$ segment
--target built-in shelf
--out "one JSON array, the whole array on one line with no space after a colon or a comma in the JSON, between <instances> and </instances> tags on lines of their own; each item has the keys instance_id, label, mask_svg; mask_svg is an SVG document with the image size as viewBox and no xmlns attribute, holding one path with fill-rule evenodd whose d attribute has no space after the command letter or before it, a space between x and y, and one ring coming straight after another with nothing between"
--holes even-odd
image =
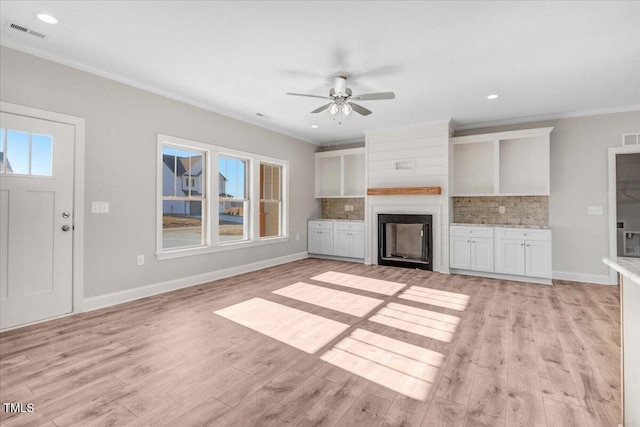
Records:
<instances>
[{"instance_id":1,"label":"built-in shelf","mask_svg":"<svg viewBox=\"0 0 640 427\"><path fill-rule=\"evenodd\" d=\"M455 137L450 139L452 160L451 167L451 179L453 186L452 196L473 196L550 195L550 134L553 128L542 128Z\"/></svg>"},{"instance_id":2,"label":"built-in shelf","mask_svg":"<svg viewBox=\"0 0 640 427\"><path fill-rule=\"evenodd\" d=\"M317 198L365 197L365 159L364 148L339 150L315 153L316 174L315 187L315 195Z\"/></svg>"},{"instance_id":3,"label":"built-in shelf","mask_svg":"<svg viewBox=\"0 0 640 427\"><path fill-rule=\"evenodd\" d=\"M442 191L441 187L437 186L438 187L415 187L393 188L371 188L367 189L367 195L440 195Z\"/></svg>"}]
</instances>

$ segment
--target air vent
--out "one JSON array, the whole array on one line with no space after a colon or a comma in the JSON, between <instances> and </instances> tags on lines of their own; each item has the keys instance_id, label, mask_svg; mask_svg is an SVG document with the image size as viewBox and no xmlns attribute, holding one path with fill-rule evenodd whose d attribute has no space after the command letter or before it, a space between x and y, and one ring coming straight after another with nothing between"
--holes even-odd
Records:
<instances>
[{"instance_id":1,"label":"air vent","mask_svg":"<svg viewBox=\"0 0 640 427\"><path fill-rule=\"evenodd\" d=\"M16 30L23 32L27 32L29 31L28 28L18 25L14 23L9 23L9 27Z\"/></svg>"},{"instance_id":2,"label":"air vent","mask_svg":"<svg viewBox=\"0 0 640 427\"><path fill-rule=\"evenodd\" d=\"M46 38L46 34L45 36L44 34L31 30L27 33L37 37L38 37L42 39Z\"/></svg>"},{"instance_id":3,"label":"air vent","mask_svg":"<svg viewBox=\"0 0 640 427\"><path fill-rule=\"evenodd\" d=\"M11 29L32 35L39 38L43 39L47 37L45 34L32 30L24 26L14 23L10 21L7 21L5 25Z\"/></svg>"},{"instance_id":4,"label":"air vent","mask_svg":"<svg viewBox=\"0 0 640 427\"><path fill-rule=\"evenodd\" d=\"M638 134L623 134L622 137L622 145L625 146L640 145L640 133L636 133Z\"/></svg>"}]
</instances>

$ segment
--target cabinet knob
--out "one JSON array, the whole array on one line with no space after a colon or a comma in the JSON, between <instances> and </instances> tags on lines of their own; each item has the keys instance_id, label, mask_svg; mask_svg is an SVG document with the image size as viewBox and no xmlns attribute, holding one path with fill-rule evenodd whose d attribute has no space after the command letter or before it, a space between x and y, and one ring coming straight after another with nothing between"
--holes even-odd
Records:
<instances>
[{"instance_id":1,"label":"cabinet knob","mask_svg":"<svg viewBox=\"0 0 640 427\"><path fill-rule=\"evenodd\" d=\"M520 246L524 246L524 244L522 242Z\"/></svg>"}]
</instances>

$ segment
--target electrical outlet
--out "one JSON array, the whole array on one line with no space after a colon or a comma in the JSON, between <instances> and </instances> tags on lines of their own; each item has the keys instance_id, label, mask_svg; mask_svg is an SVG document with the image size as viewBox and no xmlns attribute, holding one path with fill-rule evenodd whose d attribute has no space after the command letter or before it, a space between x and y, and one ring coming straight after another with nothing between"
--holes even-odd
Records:
<instances>
[{"instance_id":1,"label":"electrical outlet","mask_svg":"<svg viewBox=\"0 0 640 427\"><path fill-rule=\"evenodd\" d=\"M295 238L296 236L296 241L299 241L300 240L300 236L301 235L297 234L296 234Z\"/></svg>"},{"instance_id":2,"label":"electrical outlet","mask_svg":"<svg viewBox=\"0 0 640 427\"><path fill-rule=\"evenodd\" d=\"M504 214L506 211L506 210L505 206L499 206L499 212L500 214Z\"/></svg>"},{"instance_id":3,"label":"electrical outlet","mask_svg":"<svg viewBox=\"0 0 640 427\"><path fill-rule=\"evenodd\" d=\"M344 206L344 210L347 211L349 211L349 205L345 204Z\"/></svg>"},{"instance_id":4,"label":"electrical outlet","mask_svg":"<svg viewBox=\"0 0 640 427\"><path fill-rule=\"evenodd\" d=\"M145 262L145 258L144 255L138 255L137 258L137 265L139 266L143 266Z\"/></svg>"},{"instance_id":5,"label":"electrical outlet","mask_svg":"<svg viewBox=\"0 0 640 427\"><path fill-rule=\"evenodd\" d=\"M354 210L354 206L353 205L349 205L349 211L353 211Z\"/></svg>"}]
</instances>

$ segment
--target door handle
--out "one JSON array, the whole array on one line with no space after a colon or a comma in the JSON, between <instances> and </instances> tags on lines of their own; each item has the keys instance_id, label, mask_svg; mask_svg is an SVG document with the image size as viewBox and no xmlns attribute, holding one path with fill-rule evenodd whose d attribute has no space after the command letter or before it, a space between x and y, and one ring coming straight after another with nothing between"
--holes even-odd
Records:
<instances>
[{"instance_id":1,"label":"door handle","mask_svg":"<svg viewBox=\"0 0 640 427\"><path fill-rule=\"evenodd\" d=\"M63 212L62 215L62 217L66 219L70 217L70 213L68 212Z\"/></svg>"},{"instance_id":2,"label":"door handle","mask_svg":"<svg viewBox=\"0 0 640 427\"><path fill-rule=\"evenodd\" d=\"M70 226L65 224L61 227L62 231L67 232L72 228Z\"/></svg>"}]
</instances>

